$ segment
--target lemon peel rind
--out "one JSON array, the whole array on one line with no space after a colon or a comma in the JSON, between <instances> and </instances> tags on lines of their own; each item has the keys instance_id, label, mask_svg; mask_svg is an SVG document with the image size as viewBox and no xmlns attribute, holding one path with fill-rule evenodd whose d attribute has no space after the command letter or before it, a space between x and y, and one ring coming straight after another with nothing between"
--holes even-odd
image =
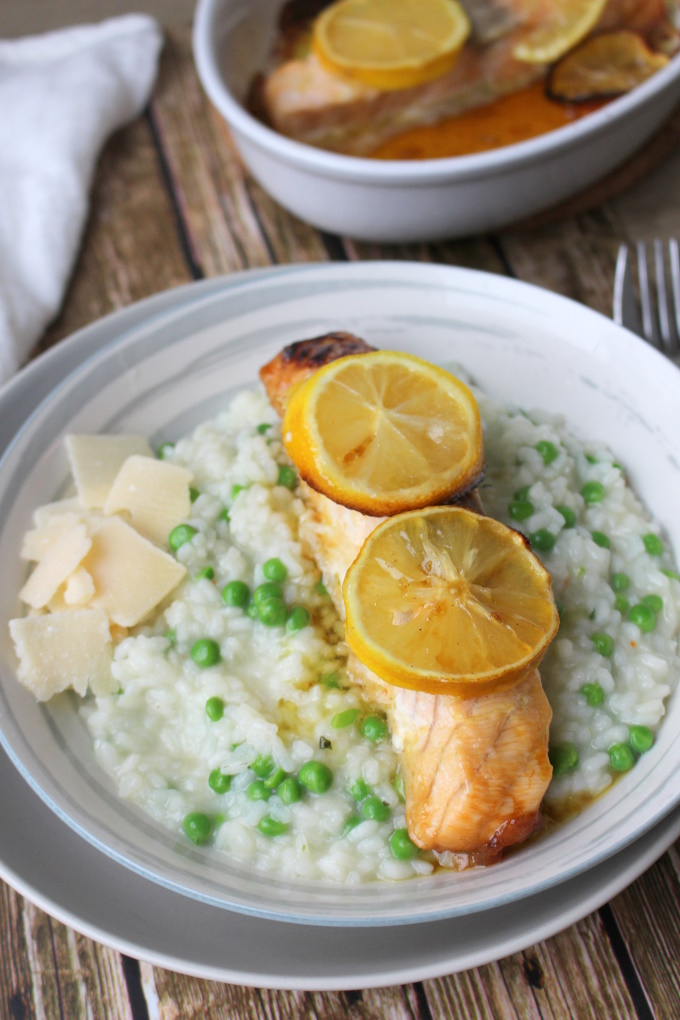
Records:
<instances>
[{"instance_id":1,"label":"lemon peel rind","mask_svg":"<svg viewBox=\"0 0 680 1020\"><path fill-rule=\"evenodd\" d=\"M345 628L347 645L359 661L389 685L435 695L446 695L467 698L509 689L523 680L530 672L537 669L559 628L559 618L553 596L550 574L532 550L525 535L491 518L486 518L510 534L515 543L522 546L531 557L533 570L545 584L545 593L552 606L551 623L531 653L510 664L480 673L452 674L444 676L439 672L412 665L405 669L401 660L370 638L364 629L355 623L363 615L355 610L357 567L368 555L385 531L420 513L428 516L445 510L458 511L485 516L467 508L437 506L418 511L407 511L383 521L366 539L359 553L347 572L341 589L346 613Z\"/></svg>"}]
</instances>

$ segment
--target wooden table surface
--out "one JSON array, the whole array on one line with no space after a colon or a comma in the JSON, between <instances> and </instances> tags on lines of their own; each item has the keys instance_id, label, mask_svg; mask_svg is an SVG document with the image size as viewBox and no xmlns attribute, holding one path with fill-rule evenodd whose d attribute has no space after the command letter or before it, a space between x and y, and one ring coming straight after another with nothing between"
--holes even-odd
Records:
<instances>
[{"instance_id":1,"label":"wooden table surface","mask_svg":"<svg viewBox=\"0 0 680 1020\"><path fill-rule=\"evenodd\" d=\"M530 230L507 230L497 235L434 245L382 247L321 234L280 209L244 171L224 124L203 95L192 66L188 31L175 31L168 36L157 87L148 112L110 140L100 162L92 196L92 210L82 249L60 316L39 344L43 350L98 317L154 293L196 279L274 263L381 258L422 260L487 270L545 286L609 315L618 242L680 235L680 149L631 190L591 211ZM461 1020L611 1018L680 1018L680 843L628 889L603 908L557 936L503 960L460 974L402 987L334 993L282 992L250 989L186 977L123 956L66 928L0 882L0 1017L10 1020L97 1018L168 1020L172 1018L330 1018L420 1020L454 1017Z\"/></svg>"}]
</instances>

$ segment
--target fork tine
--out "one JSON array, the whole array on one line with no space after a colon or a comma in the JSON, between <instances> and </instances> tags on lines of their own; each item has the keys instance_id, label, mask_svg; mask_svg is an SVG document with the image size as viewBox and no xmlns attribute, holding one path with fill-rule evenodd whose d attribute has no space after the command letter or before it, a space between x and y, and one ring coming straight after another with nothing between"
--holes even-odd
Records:
<instances>
[{"instance_id":1,"label":"fork tine","mask_svg":"<svg viewBox=\"0 0 680 1020\"><path fill-rule=\"evenodd\" d=\"M669 352L672 346L671 329L667 296L664 259L664 248L661 240L657 238L653 243L657 299L657 308L662 345Z\"/></svg>"},{"instance_id":2,"label":"fork tine","mask_svg":"<svg viewBox=\"0 0 680 1020\"><path fill-rule=\"evenodd\" d=\"M646 246L642 241L636 245L638 269L638 276L642 317L643 335L648 342L657 345L658 334L652 313L652 303L646 251Z\"/></svg>"},{"instance_id":3,"label":"fork tine","mask_svg":"<svg viewBox=\"0 0 680 1020\"><path fill-rule=\"evenodd\" d=\"M669 242L669 249L671 276L671 283L674 302L675 323L676 331L676 350L680 343L680 257L679 244L677 239L671 239Z\"/></svg>"},{"instance_id":4,"label":"fork tine","mask_svg":"<svg viewBox=\"0 0 680 1020\"><path fill-rule=\"evenodd\" d=\"M618 251L615 273L613 303L613 317L615 322L642 336L642 330L637 300L634 293L630 253L628 245L621 244Z\"/></svg>"}]
</instances>

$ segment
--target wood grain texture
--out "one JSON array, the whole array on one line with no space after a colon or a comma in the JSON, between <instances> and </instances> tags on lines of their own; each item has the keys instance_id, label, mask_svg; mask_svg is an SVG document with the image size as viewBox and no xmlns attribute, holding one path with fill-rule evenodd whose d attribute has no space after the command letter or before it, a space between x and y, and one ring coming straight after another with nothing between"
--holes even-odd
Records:
<instances>
[{"instance_id":1,"label":"wood grain texture","mask_svg":"<svg viewBox=\"0 0 680 1020\"><path fill-rule=\"evenodd\" d=\"M37 349L41 351L83 326L108 313L152 294L189 281L192 277L184 257L171 200L166 188L151 132L143 117L111 138L100 159L92 188L91 212L85 231L81 248L59 316L48 329Z\"/></svg>"}]
</instances>

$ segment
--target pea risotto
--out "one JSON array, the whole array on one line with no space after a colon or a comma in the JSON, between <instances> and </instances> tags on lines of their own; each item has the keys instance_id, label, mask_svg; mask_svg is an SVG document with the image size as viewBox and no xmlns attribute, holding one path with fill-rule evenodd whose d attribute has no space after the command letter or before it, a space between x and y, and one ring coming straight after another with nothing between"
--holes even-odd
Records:
<instances>
[{"instance_id":1,"label":"pea risotto","mask_svg":"<svg viewBox=\"0 0 680 1020\"><path fill-rule=\"evenodd\" d=\"M299 524L304 508L297 492L297 475L282 447L279 419L261 392L242 392L219 417L198 427L191 436L160 448L159 458L192 474L189 517L169 532L169 552L186 571L180 584L147 621L117 636L112 665L114 691L89 695L80 706L93 737L96 758L115 781L120 793L196 844L207 844L264 872L353 883L429 874L438 862L433 852L421 852L408 837L398 756L384 716L347 677L344 629L314 562L299 540ZM576 439L560 421L540 412L526 413L476 392L483 424L487 469L480 491L487 513L523 532L550 572L561 619L560 630L541 666L542 681L553 711L550 745L553 776L544 807L557 817L597 796L651 748L680 667L677 642L680 581L669 548L627 484L624 470L604 447Z\"/></svg>"}]
</instances>

